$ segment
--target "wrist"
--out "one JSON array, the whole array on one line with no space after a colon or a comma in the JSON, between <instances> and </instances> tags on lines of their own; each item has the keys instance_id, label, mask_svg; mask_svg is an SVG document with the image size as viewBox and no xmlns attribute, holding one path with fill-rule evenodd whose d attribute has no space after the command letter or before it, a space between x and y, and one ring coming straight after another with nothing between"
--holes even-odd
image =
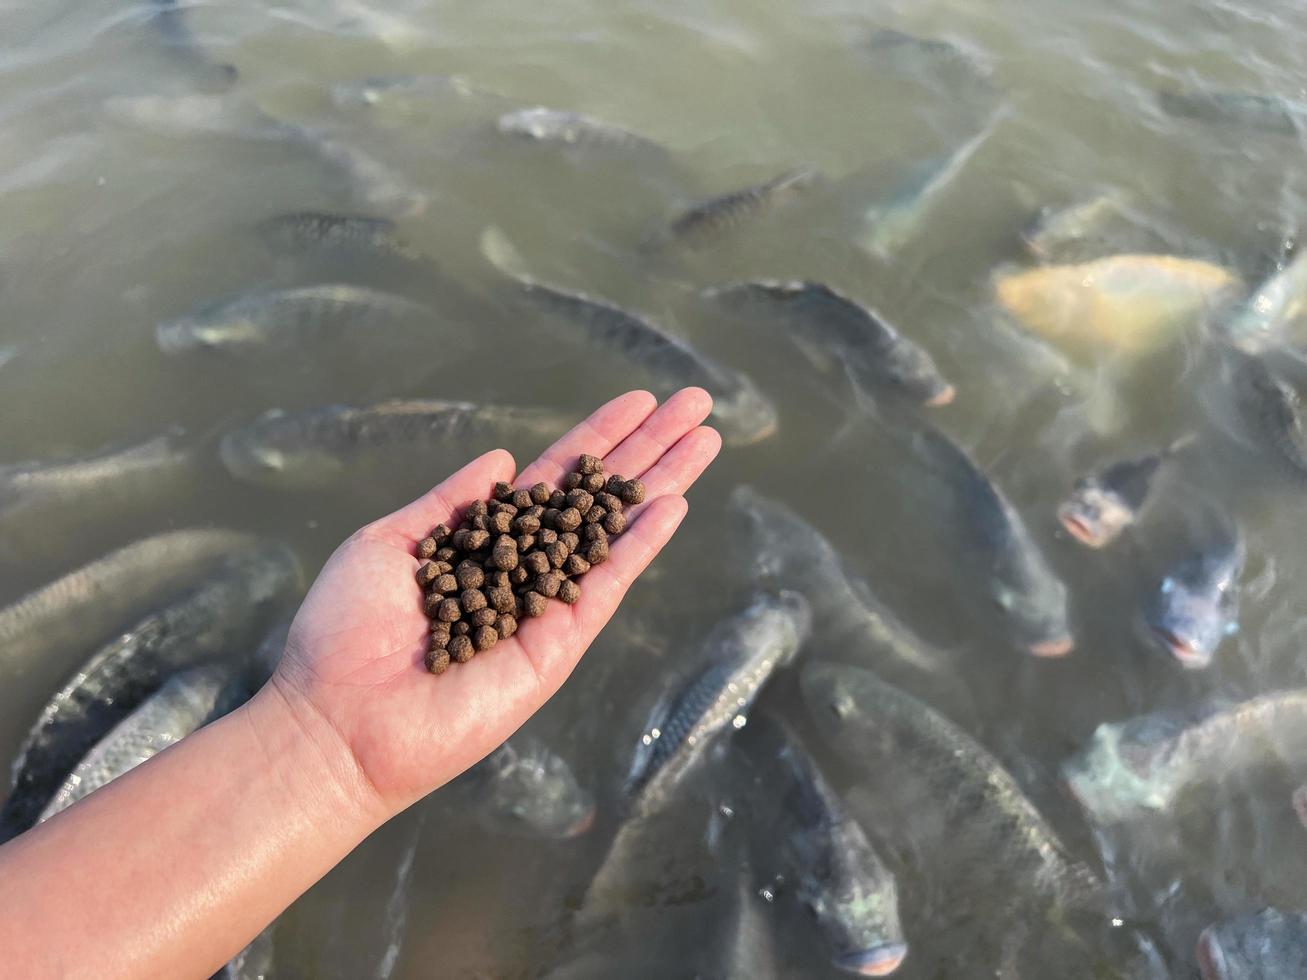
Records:
<instances>
[{"instance_id":1,"label":"wrist","mask_svg":"<svg viewBox=\"0 0 1307 980\"><path fill-rule=\"evenodd\" d=\"M286 793L285 805L303 811L308 818L331 822L343 835L362 839L394 815L373 787L340 734L314 706L275 676L248 702L238 710L252 733L269 771L276 774Z\"/></svg>"}]
</instances>

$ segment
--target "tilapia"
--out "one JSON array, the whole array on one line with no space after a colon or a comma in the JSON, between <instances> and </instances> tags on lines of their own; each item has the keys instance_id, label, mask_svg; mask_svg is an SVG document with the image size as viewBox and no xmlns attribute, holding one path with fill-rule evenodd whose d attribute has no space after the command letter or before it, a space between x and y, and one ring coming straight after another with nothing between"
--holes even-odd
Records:
<instances>
[{"instance_id":1,"label":"tilapia","mask_svg":"<svg viewBox=\"0 0 1307 980\"><path fill-rule=\"evenodd\" d=\"M1112 542L1128 527L1134 524L1149 499L1159 473L1175 454L1193 443L1194 436L1186 435L1163 449L1143 455L1113 462L1078 479L1066 501L1059 507L1058 516L1062 524L1077 541L1091 548L1101 548Z\"/></svg>"},{"instance_id":2,"label":"tilapia","mask_svg":"<svg viewBox=\"0 0 1307 980\"><path fill-rule=\"evenodd\" d=\"M397 235L395 222L389 218L315 211L300 211L274 215L258 223L257 231L273 250L301 254L347 254L413 260L419 255Z\"/></svg>"},{"instance_id":3,"label":"tilapia","mask_svg":"<svg viewBox=\"0 0 1307 980\"><path fill-rule=\"evenodd\" d=\"M1050 901L1066 907L1092 907L1101 897L1101 884L1090 868L1074 859L1013 778L988 751L957 726L914 697L884 683L868 670L834 663L817 663L804 668L800 681L809 716L835 752L868 775L888 793L918 800L930 809L929 819L946 836L938 842L942 859L966 886L983 889L1001 879L1005 883L990 889L996 901L1017 903L1018 898Z\"/></svg>"},{"instance_id":4,"label":"tilapia","mask_svg":"<svg viewBox=\"0 0 1307 980\"><path fill-rule=\"evenodd\" d=\"M491 828L511 835L555 839L571 838L584 834L595 821L595 805L592 795L579 785L570 765L538 739L519 733L470 770L457 784L464 789L466 804L459 809L473 812Z\"/></svg>"},{"instance_id":5,"label":"tilapia","mask_svg":"<svg viewBox=\"0 0 1307 980\"><path fill-rule=\"evenodd\" d=\"M361 407L333 405L297 411L270 410L248 425L224 434L220 444L220 457L230 473L241 481L286 489L318 488L332 484L347 473L376 463L397 462L434 452L460 457L512 440L549 440L567 429L568 418L549 410L437 400L389 401Z\"/></svg>"},{"instance_id":6,"label":"tilapia","mask_svg":"<svg viewBox=\"0 0 1307 980\"><path fill-rule=\"evenodd\" d=\"M523 302L574 328L568 333L578 344L598 349L625 360L649 378L655 395L666 396L688 385L700 385L714 396L712 418L728 445L749 445L771 436L778 428L777 409L748 376L713 360L647 318L591 296L542 283L524 272L522 258L497 228L489 228L482 234L482 251L495 267L507 276Z\"/></svg>"},{"instance_id":7,"label":"tilapia","mask_svg":"<svg viewBox=\"0 0 1307 980\"><path fill-rule=\"evenodd\" d=\"M1154 640L1183 666L1190 669L1202 669L1209 665L1216 650L1225 638L1237 630L1238 598L1238 581L1243 570L1246 554L1243 536L1236 526L1225 529L1181 558L1163 577L1145 610L1144 620Z\"/></svg>"},{"instance_id":8,"label":"tilapia","mask_svg":"<svg viewBox=\"0 0 1307 980\"><path fill-rule=\"evenodd\" d=\"M1044 208L1021 238L1034 258L1043 263L1078 263L1122 253L1164 253L1172 247L1172 239L1139 213L1125 195L1115 190L1106 190L1059 208Z\"/></svg>"},{"instance_id":9,"label":"tilapia","mask_svg":"<svg viewBox=\"0 0 1307 980\"><path fill-rule=\"evenodd\" d=\"M910 448L943 486L951 544L958 552L960 561L982 577L989 595L1025 650L1038 656L1053 657L1069 654L1075 644L1068 621L1067 590L1030 534L1022 518L1000 490L961 447L936 428L922 423L911 430Z\"/></svg>"},{"instance_id":10,"label":"tilapia","mask_svg":"<svg viewBox=\"0 0 1307 980\"><path fill-rule=\"evenodd\" d=\"M171 595L195 582L221 560L250 549L257 541L252 535L226 530L188 529L156 535L123 547L31 593L0 612L0 649L6 677L16 677L39 661L56 661L65 671L76 662L69 659L68 649L96 642L134 616L140 615L161 596Z\"/></svg>"},{"instance_id":11,"label":"tilapia","mask_svg":"<svg viewBox=\"0 0 1307 980\"><path fill-rule=\"evenodd\" d=\"M955 388L945 379L927 351L897 331L877 313L822 283L809 281L750 280L705 289L704 296L745 316L768 316L782 320L792 331L788 336L816 369L827 375L846 373L856 386L870 399L886 391L929 406L947 405L953 400Z\"/></svg>"},{"instance_id":12,"label":"tilapia","mask_svg":"<svg viewBox=\"0 0 1307 980\"><path fill-rule=\"evenodd\" d=\"M1299 478L1307 477L1307 435L1304 431L1301 403L1297 389L1281 376L1279 372L1263 359L1235 354L1231 358L1230 372L1236 410L1250 427L1258 443L1273 454L1277 462Z\"/></svg>"},{"instance_id":13,"label":"tilapia","mask_svg":"<svg viewBox=\"0 0 1307 980\"><path fill-rule=\"evenodd\" d=\"M1264 283L1243 305L1221 332L1228 342L1248 354L1257 355L1287 344L1300 348L1305 340L1300 334L1289 334L1294 327L1301 330L1307 313L1307 250L1296 257L1284 268Z\"/></svg>"},{"instance_id":14,"label":"tilapia","mask_svg":"<svg viewBox=\"0 0 1307 980\"><path fill-rule=\"evenodd\" d=\"M12 767L13 790L0 813L0 839L7 839L29 828L72 768L110 728L117 724L170 674L217 657L246 654L259 639L271 615L302 590L301 570L294 556L283 545L261 544L235 553L190 592L151 613L112 642L99 648L50 700L32 728Z\"/></svg>"},{"instance_id":15,"label":"tilapia","mask_svg":"<svg viewBox=\"0 0 1307 980\"><path fill-rule=\"evenodd\" d=\"M1203 930L1197 945L1197 958L1203 980L1276 980L1280 978L1307 977L1307 913L1267 908L1258 913L1220 921Z\"/></svg>"},{"instance_id":16,"label":"tilapia","mask_svg":"<svg viewBox=\"0 0 1307 980\"><path fill-rule=\"evenodd\" d=\"M1165 255L1119 254L1080 264L1050 266L999 275L995 285L998 302L1010 316L1041 337L1073 350L1094 351L1136 356L1161 348L1236 291L1240 282L1231 272L1206 261Z\"/></svg>"},{"instance_id":17,"label":"tilapia","mask_svg":"<svg viewBox=\"0 0 1307 980\"><path fill-rule=\"evenodd\" d=\"M752 569L756 586L778 587L783 583L797 584L812 608L814 622L820 624L823 641L858 650L874 663L884 658L935 673L944 662L944 657L914 634L873 594L869 586L851 570L829 540L792 509L759 493L752 486L742 485L733 489L727 506L737 524L737 538L748 543L747 566Z\"/></svg>"},{"instance_id":18,"label":"tilapia","mask_svg":"<svg viewBox=\"0 0 1307 980\"><path fill-rule=\"evenodd\" d=\"M809 754L788 726L774 719L767 719L765 742L773 752L779 771L762 789L779 797L780 819L770 843L782 862L782 874L814 917L833 962L839 969L865 976L888 976L900 966L909 951L900 921L896 880Z\"/></svg>"},{"instance_id":19,"label":"tilapia","mask_svg":"<svg viewBox=\"0 0 1307 980\"><path fill-rule=\"evenodd\" d=\"M415 319L431 312L428 307L398 295L341 283L328 283L304 287L248 294L220 300L182 316L159 323L156 328L157 346L166 354L180 354L200 350L217 351L246 356L268 352L301 353L315 346L352 333L365 335L369 343L375 342L378 328L405 318Z\"/></svg>"},{"instance_id":20,"label":"tilapia","mask_svg":"<svg viewBox=\"0 0 1307 980\"><path fill-rule=\"evenodd\" d=\"M224 709L234 706L235 694L232 685L238 676L234 664L214 664L182 672L172 677L97 742L68 775L37 818L38 824L58 813L192 733Z\"/></svg>"},{"instance_id":21,"label":"tilapia","mask_svg":"<svg viewBox=\"0 0 1307 980\"><path fill-rule=\"evenodd\" d=\"M1236 125L1288 135L1298 135L1307 119L1307 106L1275 96L1219 90L1190 90L1186 91L1158 91L1158 105L1170 115L1229 125Z\"/></svg>"},{"instance_id":22,"label":"tilapia","mask_svg":"<svg viewBox=\"0 0 1307 980\"><path fill-rule=\"evenodd\" d=\"M1086 748L1062 765L1067 785L1088 815L1098 824L1124 823L1151 815L1171 816L1185 791L1219 780L1228 773L1256 767L1278 760L1298 760L1307 749L1307 688L1269 693L1235 704L1216 702L1201 705L1183 712L1160 712L1117 722L1099 724Z\"/></svg>"},{"instance_id":23,"label":"tilapia","mask_svg":"<svg viewBox=\"0 0 1307 980\"><path fill-rule=\"evenodd\" d=\"M769 180L695 204L673 219L664 234L657 239L657 245L677 245L690 249L703 248L723 235L757 219L766 214L792 204L818 183L820 176L815 170L805 168L788 171Z\"/></svg>"},{"instance_id":24,"label":"tilapia","mask_svg":"<svg viewBox=\"0 0 1307 980\"><path fill-rule=\"evenodd\" d=\"M664 157L667 151L654 141L594 117L579 113L537 106L505 113L498 118L496 125L498 132L503 135L544 143L590 148L601 151L645 153Z\"/></svg>"}]
</instances>

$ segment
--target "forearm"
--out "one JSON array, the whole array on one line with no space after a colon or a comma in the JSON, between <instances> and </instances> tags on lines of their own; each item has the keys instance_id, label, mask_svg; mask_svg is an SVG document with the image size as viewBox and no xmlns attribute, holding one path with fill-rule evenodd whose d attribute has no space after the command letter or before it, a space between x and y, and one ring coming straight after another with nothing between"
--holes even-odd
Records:
<instances>
[{"instance_id":1,"label":"forearm","mask_svg":"<svg viewBox=\"0 0 1307 980\"><path fill-rule=\"evenodd\" d=\"M6 975L28 977L208 977L388 816L350 757L311 713L293 710L277 688L270 684L254 700L0 849L0 949L5 950Z\"/></svg>"}]
</instances>

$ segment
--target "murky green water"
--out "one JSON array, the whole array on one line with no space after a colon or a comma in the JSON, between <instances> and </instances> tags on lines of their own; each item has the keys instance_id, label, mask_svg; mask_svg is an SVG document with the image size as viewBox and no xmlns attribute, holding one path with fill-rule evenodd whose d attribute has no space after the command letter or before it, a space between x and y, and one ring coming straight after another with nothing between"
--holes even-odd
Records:
<instances>
[{"instance_id":1,"label":"murky green water","mask_svg":"<svg viewBox=\"0 0 1307 980\"><path fill-rule=\"evenodd\" d=\"M77 456L179 430L202 462L183 479L124 503L88 503L0 527L0 599L10 600L109 549L162 529L209 523L260 532L293 544L311 572L356 525L412 497L490 441L345 474L321 491L279 491L234 481L215 457L217 439L267 410L420 396L543 407L579 418L600 401L649 380L631 365L580 348L506 300L501 276L480 252L484 229L500 228L537 278L632 306L753 381L779 412L779 431L756 445L729 448L693 494L691 518L566 688L530 726L564 753L601 801L601 820L585 839L559 842L508 841L435 815L402 817L288 912L278 934L278 977L527 977L569 958L566 923L615 828L616 796L646 711L713 624L742 606L748 562L724 558L723 503L745 481L790 504L826 533L877 595L942 653L933 670L867 663L953 718L1001 758L1078 856L1108 870L1118 917L1156 947L1156 976L1191 976L1197 931L1222 914L1307 903L1307 835L1287 802L1301 772L1285 761L1231 777L1145 829L1097 837L1058 784L1059 765L1103 720L1302 684L1302 490L1231 429L1201 326L1188 329L1146 359L1058 354L1002 317L991 287L996 269L1033 265L1020 240L1036 211L1114 187L1176 231L1181 253L1221 264L1252 285L1275 268L1307 201L1301 137L1166 115L1155 91L1199 87L1307 98L1300 53L1307 11L1290 3L762 3L342 4L200 4L163 23L152 5L3 2L0 12L0 463ZM1058 662L1019 653L932 507L920 466L776 334L697 304L695 288L757 277L820 279L872 306L930 353L958 391L951 405L925 411L1002 486L1070 592L1076 651ZM417 298L440 312L397 356L362 356L322 342L281 355L168 357L155 343L154 324L226 295L343 278ZM949 847L910 825L868 830L900 860L908 978L1002 975L1002 940L1024 931L1021 976L1130 975L1127 956L1044 941L1051 926L990 916L988 903L913 876L912 853ZM1204 672L1186 673L1140 635L1139 612L1184 519L1213 505L1240 522L1249 545L1239 629ZM1201 436L1139 529L1101 553L1079 547L1056 523L1056 504L1088 466L1159 445L1192 430ZM685 936L719 937L731 928L736 885L723 857L704 901L651 912L612 953L610 976L742 975L684 963ZM385 216L430 263L348 262L272 251L255 229L269 215L307 209ZM683 206L803 166L825 175L821 191L691 252L658 253L646 244ZM581 111L643 135L667 153L563 151L496 133L496 116L532 104ZM888 255L858 248L859 216L921 166L977 140ZM769 869L754 859L752 895L777 946L778 976L835 976L807 917L783 893L767 902ZM58 679L26 675L0 688L0 753L9 756ZM371 76L461 76L465 87L359 105L332 96ZM953 41L970 61L872 49L869 36L884 28ZM386 908L406 846L417 839L397 960L387 960ZM686 801L685 836L700 835L713 808L750 809L723 776L719 793ZM791 670L766 689L759 707L802 723L805 711ZM812 738L819 759L862 815L857 774ZM858 661L858 653L815 641L802 657ZM511 434L505 440L522 462L543 445ZM71 670L88 651L71 649L52 675Z\"/></svg>"}]
</instances>

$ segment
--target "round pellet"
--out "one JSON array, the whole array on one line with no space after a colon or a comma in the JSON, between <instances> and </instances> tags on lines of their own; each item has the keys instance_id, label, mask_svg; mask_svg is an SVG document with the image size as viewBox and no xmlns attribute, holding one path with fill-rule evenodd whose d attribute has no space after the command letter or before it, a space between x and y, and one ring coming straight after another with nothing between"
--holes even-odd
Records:
<instances>
[{"instance_id":1,"label":"round pellet","mask_svg":"<svg viewBox=\"0 0 1307 980\"><path fill-rule=\"evenodd\" d=\"M575 582L571 580L565 580L561 585L557 596L559 600L569 605L576 603L581 597L581 590L579 585Z\"/></svg>"},{"instance_id":2,"label":"round pellet","mask_svg":"<svg viewBox=\"0 0 1307 980\"><path fill-rule=\"evenodd\" d=\"M548 600L538 592L532 591L527 591L523 597L523 610L526 616L534 618L542 615L546 610L548 604Z\"/></svg>"},{"instance_id":3,"label":"round pellet","mask_svg":"<svg viewBox=\"0 0 1307 980\"><path fill-rule=\"evenodd\" d=\"M638 479L631 479L624 484L619 495L624 504L632 506L637 505L644 502L646 493L645 485Z\"/></svg>"},{"instance_id":4,"label":"round pellet","mask_svg":"<svg viewBox=\"0 0 1307 980\"><path fill-rule=\"evenodd\" d=\"M466 635L452 637L448 649L448 653L455 662L466 663L472 658L475 652L473 641Z\"/></svg>"},{"instance_id":5,"label":"round pellet","mask_svg":"<svg viewBox=\"0 0 1307 980\"><path fill-rule=\"evenodd\" d=\"M434 538L427 537L418 542L416 549L417 557L421 560L426 560L432 558L438 549L438 544Z\"/></svg>"},{"instance_id":6,"label":"round pellet","mask_svg":"<svg viewBox=\"0 0 1307 980\"><path fill-rule=\"evenodd\" d=\"M496 629L490 625L484 625L474 631L473 638L473 642L474 646L477 651L486 651L493 647L499 640L499 635Z\"/></svg>"},{"instance_id":7,"label":"round pellet","mask_svg":"<svg viewBox=\"0 0 1307 980\"><path fill-rule=\"evenodd\" d=\"M439 603L436 613L436 618L442 621L451 623L461 619L462 611L459 600L451 598L444 598Z\"/></svg>"},{"instance_id":8,"label":"round pellet","mask_svg":"<svg viewBox=\"0 0 1307 980\"><path fill-rule=\"evenodd\" d=\"M624 514L620 512L611 512L606 514L602 522L602 526L609 535L619 535L625 531L626 527L626 518Z\"/></svg>"},{"instance_id":9,"label":"round pellet","mask_svg":"<svg viewBox=\"0 0 1307 980\"><path fill-rule=\"evenodd\" d=\"M425 660L426 669L432 674L438 676L446 671L449 667L452 659L450 654L443 648L437 649L433 648L426 653Z\"/></svg>"},{"instance_id":10,"label":"round pellet","mask_svg":"<svg viewBox=\"0 0 1307 980\"><path fill-rule=\"evenodd\" d=\"M501 639L506 639L514 634L517 629L517 620L515 616L511 614L504 614L499 616L496 622L495 627Z\"/></svg>"},{"instance_id":11,"label":"round pellet","mask_svg":"<svg viewBox=\"0 0 1307 980\"><path fill-rule=\"evenodd\" d=\"M461 606L464 613L471 614L483 609L488 605L486 597L480 589L474 588L469 588L462 593L460 599Z\"/></svg>"}]
</instances>

